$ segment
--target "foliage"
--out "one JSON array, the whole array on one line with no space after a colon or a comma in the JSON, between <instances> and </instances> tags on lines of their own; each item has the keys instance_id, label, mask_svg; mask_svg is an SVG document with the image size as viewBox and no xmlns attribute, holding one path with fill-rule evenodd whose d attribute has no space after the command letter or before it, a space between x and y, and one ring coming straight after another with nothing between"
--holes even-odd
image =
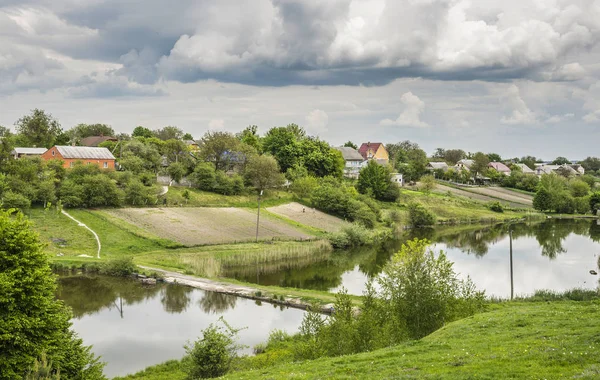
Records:
<instances>
[{"instance_id":1,"label":"foliage","mask_svg":"<svg viewBox=\"0 0 600 380\"><path fill-rule=\"evenodd\" d=\"M589 194L590 190L590 186L585 182L581 180L574 180L569 183L571 195L574 197L583 197Z\"/></svg>"},{"instance_id":2,"label":"foliage","mask_svg":"<svg viewBox=\"0 0 600 380\"><path fill-rule=\"evenodd\" d=\"M470 171L474 174L476 174L483 175L487 170L488 165L490 161L488 157L488 156L481 152L477 152L473 157L473 163L471 167L470 166Z\"/></svg>"},{"instance_id":3,"label":"foliage","mask_svg":"<svg viewBox=\"0 0 600 380\"><path fill-rule=\"evenodd\" d=\"M583 166L586 171L598 172L600 169L600 158L596 157L588 157L585 159L578 163Z\"/></svg>"},{"instance_id":4,"label":"foliage","mask_svg":"<svg viewBox=\"0 0 600 380\"><path fill-rule=\"evenodd\" d=\"M590 209L595 213L600 209L600 192L595 192L590 196L589 201L590 205Z\"/></svg>"},{"instance_id":5,"label":"foliage","mask_svg":"<svg viewBox=\"0 0 600 380\"><path fill-rule=\"evenodd\" d=\"M271 188L274 188L283 184L283 177L280 173L279 167L274 157L267 155L262 155L260 156L254 156L250 158L247 164L244 175L247 181L259 191Z\"/></svg>"},{"instance_id":6,"label":"foliage","mask_svg":"<svg viewBox=\"0 0 600 380\"><path fill-rule=\"evenodd\" d=\"M484 297L482 292L476 291L470 279L464 281L458 280L451 263L442 251L436 256L432 250L427 248L430 243L426 240L419 240L415 239L404 244L399 252L395 254L384 268L383 275L378 279L381 286L381 297L387 301L395 317L399 319L399 325L404 325L409 335L413 338L418 339L431 333L450 321L473 314L483 307Z\"/></svg>"},{"instance_id":7,"label":"foliage","mask_svg":"<svg viewBox=\"0 0 600 380\"><path fill-rule=\"evenodd\" d=\"M216 176L214 168L210 163L206 162L201 162L195 167L194 171L190 177L193 184L198 188L202 190L211 191L213 190L216 180Z\"/></svg>"},{"instance_id":8,"label":"foliage","mask_svg":"<svg viewBox=\"0 0 600 380\"><path fill-rule=\"evenodd\" d=\"M178 162L173 162L168 166L167 171L172 180L173 180L177 183L181 183L180 182L185 175L187 171L185 166L182 163Z\"/></svg>"},{"instance_id":9,"label":"foliage","mask_svg":"<svg viewBox=\"0 0 600 380\"><path fill-rule=\"evenodd\" d=\"M358 146L351 141L346 141L348 142L344 143L343 147L348 147L352 148L356 150L358 150Z\"/></svg>"},{"instance_id":10,"label":"foliage","mask_svg":"<svg viewBox=\"0 0 600 380\"><path fill-rule=\"evenodd\" d=\"M533 205L534 209L541 211L547 211L553 209L553 200L552 195L545 187L541 187L536 193L533 199Z\"/></svg>"},{"instance_id":11,"label":"foliage","mask_svg":"<svg viewBox=\"0 0 600 380\"><path fill-rule=\"evenodd\" d=\"M113 128L105 124L95 123L97 124L86 124L82 123L77 125L71 129L67 133L73 142L79 142L84 138L94 136L114 136L115 132Z\"/></svg>"},{"instance_id":12,"label":"foliage","mask_svg":"<svg viewBox=\"0 0 600 380\"><path fill-rule=\"evenodd\" d=\"M227 170L230 166L236 157L235 152L237 152L239 145L239 140L232 134L228 132L216 131L207 131L200 141L200 155L203 160L213 162L216 170Z\"/></svg>"},{"instance_id":13,"label":"foliage","mask_svg":"<svg viewBox=\"0 0 600 380\"><path fill-rule=\"evenodd\" d=\"M262 153L262 142L260 137L258 133L258 128L255 124L247 127L241 132L236 135L240 142L249 146L253 147L257 153Z\"/></svg>"},{"instance_id":14,"label":"foliage","mask_svg":"<svg viewBox=\"0 0 600 380\"><path fill-rule=\"evenodd\" d=\"M132 133L132 137L140 137L149 138L154 136L153 132L149 129L142 126L139 126L135 127Z\"/></svg>"},{"instance_id":15,"label":"foliage","mask_svg":"<svg viewBox=\"0 0 600 380\"><path fill-rule=\"evenodd\" d=\"M491 201L493 202L489 202L487 206L488 206L489 209L495 212L499 212L500 213L504 212L504 208L500 202L498 201Z\"/></svg>"},{"instance_id":16,"label":"foliage","mask_svg":"<svg viewBox=\"0 0 600 380\"><path fill-rule=\"evenodd\" d=\"M10 191L7 191L2 194L2 198L1 207L4 209L9 209L13 208L23 210L27 209L31 206L31 202L28 198L21 194Z\"/></svg>"},{"instance_id":17,"label":"foliage","mask_svg":"<svg viewBox=\"0 0 600 380\"><path fill-rule=\"evenodd\" d=\"M173 126L166 126L166 127L159 129L153 131L153 135L159 139L165 141L175 139L173 140L178 140L182 139L183 135L183 131L177 127Z\"/></svg>"},{"instance_id":18,"label":"foliage","mask_svg":"<svg viewBox=\"0 0 600 380\"><path fill-rule=\"evenodd\" d=\"M197 340L192 344L188 343L185 347L186 353L182 363L187 374L187 379L194 380L200 378L212 378L222 376L230 369L232 361L237 357L236 351L238 347L235 343L238 331L229 326L221 317L220 320L225 326L223 327L210 324L206 329L202 330L202 338Z\"/></svg>"},{"instance_id":19,"label":"foliage","mask_svg":"<svg viewBox=\"0 0 600 380\"><path fill-rule=\"evenodd\" d=\"M551 165L559 165L570 164L571 162L571 161L564 157L560 156L558 157L552 161Z\"/></svg>"},{"instance_id":20,"label":"foliage","mask_svg":"<svg viewBox=\"0 0 600 380\"><path fill-rule=\"evenodd\" d=\"M435 189L436 185L436 183L435 178L431 175L428 175L421 177L420 181L424 192L428 193Z\"/></svg>"},{"instance_id":21,"label":"foliage","mask_svg":"<svg viewBox=\"0 0 600 380\"><path fill-rule=\"evenodd\" d=\"M414 227L418 227L431 226L435 224L436 220L436 216L422 205L418 203L412 203L408 205L409 217L409 225Z\"/></svg>"},{"instance_id":22,"label":"foliage","mask_svg":"<svg viewBox=\"0 0 600 380\"><path fill-rule=\"evenodd\" d=\"M388 168L377 163L372 159L363 169L361 169L357 185L357 190L363 194L369 194L380 200L385 200L387 191L390 187L395 185L391 180L391 175ZM395 202L395 199L391 200Z\"/></svg>"},{"instance_id":23,"label":"foliage","mask_svg":"<svg viewBox=\"0 0 600 380\"><path fill-rule=\"evenodd\" d=\"M49 148L53 146L62 133L62 130L59 122L49 114L40 109L33 109L31 113L20 118L15 124L17 132L25 139L27 144L30 146L44 147Z\"/></svg>"},{"instance_id":24,"label":"foliage","mask_svg":"<svg viewBox=\"0 0 600 380\"><path fill-rule=\"evenodd\" d=\"M30 230L30 226L21 213L12 217L8 212L1 212L0 217L0 371L3 378L10 379L23 378L26 370L34 365L35 360L44 352L64 379L103 379L102 366L70 329L70 313L63 303L55 299L56 282L50 270L47 257L43 251L37 235Z\"/></svg>"},{"instance_id":25,"label":"foliage","mask_svg":"<svg viewBox=\"0 0 600 380\"><path fill-rule=\"evenodd\" d=\"M405 181L417 181L426 171L426 167L428 163L427 154L415 143L407 140L396 144L389 144L385 146L390 155L390 161L397 170L404 175Z\"/></svg>"},{"instance_id":26,"label":"foliage","mask_svg":"<svg viewBox=\"0 0 600 380\"><path fill-rule=\"evenodd\" d=\"M314 190L318 185L318 181L315 177L309 176L298 178L291 184L290 188L293 193L300 198L308 198Z\"/></svg>"},{"instance_id":27,"label":"foliage","mask_svg":"<svg viewBox=\"0 0 600 380\"><path fill-rule=\"evenodd\" d=\"M340 217L352 221L356 221L368 227L372 227L377 219L377 215L372 211L370 207L360 200L354 199L357 191L353 188L340 183L335 179L329 177L321 180L321 182L313 191L311 195L311 202L314 207L320 210Z\"/></svg>"},{"instance_id":28,"label":"foliage","mask_svg":"<svg viewBox=\"0 0 600 380\"><path fill-rule=\"evenodd\" d=\"M125 257L121 258L112 259L103 264L101 271L104 274L117 277L125 277L130 275L136 272L137 268L133 261L132 257Z\"/></svg>"},{"instance_id":29,"label":"foliage","mask_svg":"<svg viewBox=\"0 0 600 380\"><path fill-rule=\"evenodd\" d=\"M42 352L40 359L36 359L32 367L28 372L24 379L27 380L60 380L60 370L54 370L51 362L48 361L45 352Z\"/></svg>"}]
</instances>

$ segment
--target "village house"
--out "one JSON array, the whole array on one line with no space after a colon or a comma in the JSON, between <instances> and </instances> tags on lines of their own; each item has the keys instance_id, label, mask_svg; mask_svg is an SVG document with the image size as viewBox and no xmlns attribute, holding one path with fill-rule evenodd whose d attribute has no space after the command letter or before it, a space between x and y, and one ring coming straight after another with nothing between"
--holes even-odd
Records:
<instances>
[{"instance_id":1,"label":"village house","mask_svg":"<svg viewBox=\"0 0 600 380\"><path fill-rule=\"evenodd\" d=\"M535 172L538 176L542 176L544 174L549 174L554 173L566 176L575 176L582 175L582 172L585 172L582 166L579 171L573 167L577 165L562 164L564 165L540 164L536 164Z\"/></svg>"},{"instance_id":2,"label":"village house","mask_svg":"<svg viewBox=\"0 0 600 380\"><path fill-rule=\"evenodd\" d=\"M373 143L367 142L369 143L363 143L360 147L358 151L360 153L364 160L376 160L376 162L383 165L387 165L389 162L389 155L387 151L382 143Z\"/></svg>"},{"instance_id":3,"label":"village house","mask_svg":"<svg viewBox=\"0 0 600 380\"><path fill-rule=\"evenodd\" d=\"M489 168L493 168L494 169L498 172L505 175L509 176L511 172L510 168L503 163L499 162L490 162L488 165Z\"/></svg>"},{"instance_id":4,"label":"village house","mask_svg":"<svg viewBox=\"0 0 600 380\"><path fill-rule=\"evenodd\" d=\"M392 173L391 176L391 181L397 185L398 186L404 186L403 175L404 174L398 173Z\"/></svg>"},{"instance_id":5,"label":"village house","mask_svg":"<svg viewBox=\"0 0 600 380\"><path fill-rule=\"evenodd\" d=\"M42 159L47 160L57 159L63 161L63 167L70 168L74 166L76 162L80 162L84 164L92 165L96 165L101 169L115 169L115 158L107 148L97 147L67 146L54 146L42 154Z\"/></svg>"},{"instance_id":6,"label":"village house","mask_svg":"<svg viewBox=\"0 0 600 380\"><path fill-rule=\"evenodd\" d=\"M20 147L16 147L11 151L11 155L16 159L24 157L30 157L41 156L48 149L44 148L40 148Z\"/></svg>"},{"instance_id":7,"label":"village house","mask_svg":"<svg viewBox=\"0 0 600 380\"><path fill-rule=\"evenodd\" d=\"M520 168L522 173L525 174L532 174L532 175L536 174L536 172L528 166L525 164L521 163L517 163L512 165L516 165L515 166Z\"/></svg>"},{"instance_id":8,"label":"village house","mask_svg":"<svg viewBox=\"0 0 600 380\"><path fill-rule=\"evenodd\" d=\"M334 147L334 149L340 151L345 162L344 173L345 177L357 179L359 177L359 173L362 167L364 167L365 160L361 154L355 149L351 147Z\"/></svg>"},{"instance_id":9,"label":"village house","mask_svg":"<svg viewBox=\"0 0 600 380\"><path fill-rule=\"evenodd\" d=\"M108 141L114 142L118 142L118 139L114 137L110 136L104 136L100 135L102 136L91 136L81 139L80 144L81 146L90 147L96 147L100 145L102 143Z\"/></svg>"},{"instance_id":10,"label":"village house","mask_svg":"<svg viewBox=\"0 0 600 380\"><path fill-rule=\"evenodd\" d=\"M429 162L426 167L427 170L430 171L440 170L444 171L444 172L448 170L449 168L448 164L445 162Z\"/></svg>"},{"instance_id":11,"label":"village house","mask_svg":"<svg viewBox=\"0 0 600 380\"><path fill-rule=\"evenodd\" d=\"M197 152L201 149L200 148L197 142L193 140L183 140L183 141L187 146L191 153L192 152Z\"/></svg>"},{"instance_id":12,"label":"village house","mask_svg":"<svg viewBox=\"0 0 600 380\"><path fill-rule=\"evenodd\" d=\"M471 167L474 163L474 161L469 159L460 159L454 167L457 171L466 170L470 170Z\"/></svg>"}]
</instances>

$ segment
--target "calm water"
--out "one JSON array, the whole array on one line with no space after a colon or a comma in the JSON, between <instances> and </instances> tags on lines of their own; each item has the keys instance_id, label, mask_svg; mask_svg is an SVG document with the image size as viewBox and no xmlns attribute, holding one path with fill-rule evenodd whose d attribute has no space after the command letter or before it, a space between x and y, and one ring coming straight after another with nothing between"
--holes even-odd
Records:
<instances>
[{"instance_id":1,"label":"calm water","mask_svg":"<svg viewBox=\"0 0 600 380\"><path fill-rule=\"evenodd\" d=\"M250 353L253 346L266 340L273 329L282 329L291 333L296 332L303 318L303 311L276 307L269 304L257 305L254 301L211 292L207 292L182 286L162 284L155 286L143 286L138 282L131 280L99 277L73 276L60 278L58 297L71 307L74 313L73 328L87 345L93 345L92 350L106 362L105 373L109 377L136 372L148 366L160 363L170 359L180 359L184 354L184 344L189 340L195 340L210 323L216 323L221 316L234 328L248 327L239 333L239 343L249 346L244 352Z\"/></svg>"},{"instance_id":2,"label":"calm water","mask_svg":"<svg viewBox=\"0 0 600 380\"><path fill-rule=\"evenodd\" d=\"M463 277L470 276L479 289L485 290L487 295L506 298L510 297L510 249L509 228L513 236L513 278L515 295L531 294L538 289L564 290L579 287L592 289L598 287L598 277L588 273L592 269L598 271L597 262L600 251L600 224L595 220L557 220L553 219L533 224L521 223L509 225L496 225L483 228L455 227L408 232L397 241L380 247L344 252L335 252L325 259L302 267L294 266L287 269L270 271L262 266L257 273L256 267L229 268L225 275L246 281L268 285L290 286L300 288L336 291L344 287L352 294L362 294L367 280L379 274L383 266L406 239L417 237L426 238L433 242L435 250L443 250L454 264L455 270Z\"/></svg>"}]
</instances>

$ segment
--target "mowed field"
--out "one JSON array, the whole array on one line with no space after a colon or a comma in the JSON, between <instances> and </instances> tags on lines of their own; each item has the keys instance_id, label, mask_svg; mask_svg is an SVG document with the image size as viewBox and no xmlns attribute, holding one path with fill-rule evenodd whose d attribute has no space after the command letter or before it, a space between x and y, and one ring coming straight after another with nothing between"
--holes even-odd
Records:
<instances>
[{"instance_id":1,"label":"mowed field","mask_svg":"<svg viewBox=\"0 0 600 380\"><path fill-rule=\"evenodd\" d=\"M492 187L471 187L463 189L459 189L438 183L434 192L443 193L449 192L455 195L468 198L474 200L484 202L499 201L507 203L512 207L519 208L532 208L532 196L530 200L528 195L500 188Z\"/></svg>"},{"instance_id":2,"label":"mowed field","mask_svg":"<svg viewBox=\"0 0 600 380\"><path fill-rule=\"evenodd\" d=\"M290 219L301 224L316 228L324 231L331 232L339 231L342 227L348 223L341 219L324 213L313 208L307 207L295 202L267 208L268 211L274 214L282 216Z\"/></svg>"},{"instance_id":3,"label":"mowed field","mask_svg":"<svg viewBox=\"0 0 600 380\"><path fill-rule=\"evenodd\" d=\"M241 242L254 240L256 232L256 212L239 208L197 208L187 207L185 208L127 208L104 211L110 214L146 230L161 238L168 239L189 246ZM269 240L273 239L290 240L309 239L311 235L285 222L261 213L259 232L259 240Z\"/></svg>"}]
</instances>

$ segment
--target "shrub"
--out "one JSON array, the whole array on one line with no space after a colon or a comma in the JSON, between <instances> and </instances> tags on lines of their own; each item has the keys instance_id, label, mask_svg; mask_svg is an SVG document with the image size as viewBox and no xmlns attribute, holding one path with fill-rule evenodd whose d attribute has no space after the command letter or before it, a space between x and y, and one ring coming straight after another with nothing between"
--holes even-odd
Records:
<instances>
[{"instance_id":1,"label":"shrub","mask_svg":"<svg viewBox=\"0 0 600 380\"><path fill-rule=\"evenodd\" d=\"M536 193L533 199L533 206L535 210L542 211L547 211L553 209L553 204L552 195L545 187L541 187Z\"/></svg>"},{"instance_id":2,"label":"shrub","mask_svg":"<svg viewBox=\"0 0 600 380\"><path fill-rule=\"evenodd\" d=\"M414 227L421 227L434 225L436 221L436 216L428 210L422 205L417 203L412 203L408 205L409 217L409 224Z\"/></svg>"},{"instance_id":3,"label":"shrub","mask_svg":"<svg viewBox=\"0 0 600 380\"><path fill-rule=\"evenodd\" d=\"M31 205L31 201L26 197L21 194L12 192L13 191L8 191L3 194L1 206L5 209L15 208L23 210L28 209Z\"/></svg>"},{"instance_id":4,"label":"shrub","mask_svg":"<svg viewBox=\"0 0 600 380\"><path fill-rule=\"evenodd\" d=\"M215 174L214 165L207 162L203 162L198 164L191 175L190 178L193 184L198 188L202 190L208 191L212 191L215 185Z\"/></svg>"},{"instance_id":5,"label":"shrub","mask_svg":"<svg viewBox=\"0 0 600 380\"><path fill-rule=\"evenodd\" d=\"M504 212L504 208L502 204L498 201L491 201L493 202L489 202L487 206L490 210L495 212L502 213Z\"/></svg>"},{"instance_id":6,"label":"shrub","mask_svg":"<svg viewBox=\"0 0 600 380\"><path fill-rule=\"evenodd\" d=\"M236 351L239 347L235 343L238 330L235 330L230 326L221 318L220 320L226 327L221 327L210 324L207 328L202 331L202 338L191 344L188 343L185 348L187 354L182 361L182 366L187 375L187 379L194 380L200 378L212 378L222 376L230 369L232 361L237 357Z\"/></svg>"},{"instance_id":7,"label":"shrub","mask_svg":"<svg viewBox=\"0 0 600 380\"><path fill-rule=\"evenodd\" d=\"M306 198L310 196L314 189L318 186L318 182L316 178L311 176L306 176L304 177L298 178L291 184L290 188L293 193L300 198ZM289 169L288 172L291 170L293 169Z\"/></svg>"},{"instance_id":8,"label":"shrub","mask_svg":"<svg viewBox=\"0 0 600 380\"><path fill-rule=\"evenodd\" d=\"M575 207L575 212L579 214L584 214L588 213L591 209L590 208L590 197L588 196L586 197L582 197L574 198L573 202Z\"/></svg>"},{"instance_id":9,"label":"shrub","mask_svg":"<svg viewBox=\"0 0 600 380\"><path fill-rule=\"evenodd\" d=\"M350 200L348 206L348 215L350 220L357 222L368 228L373 228L375 225L377 220L376 215L368 206L363 203L359 201L354 200Z\"/></svg>"},{"instance_id":10,"label":"shrub","mask_svg":"<svg viewBox=\"0 0 600 380\"><path fill-rule=\"evenodd\" d=\"M131 257L123 258L113 259L108 261L102 266L101 271L104 274L114 276L124 277L135 273L137 268L133 261Z\"/></svg>"},{"instance_id":11,"label":"shrub","mask_svg":"<svg viewBox=\"0 0 600 380\"><path fill-rule=\"evenodd\" d=\"M595 192L590 196L589 201L591 210L595 213L596 211L600 209L600 192Z\"/></svg>"}]
</instances>

